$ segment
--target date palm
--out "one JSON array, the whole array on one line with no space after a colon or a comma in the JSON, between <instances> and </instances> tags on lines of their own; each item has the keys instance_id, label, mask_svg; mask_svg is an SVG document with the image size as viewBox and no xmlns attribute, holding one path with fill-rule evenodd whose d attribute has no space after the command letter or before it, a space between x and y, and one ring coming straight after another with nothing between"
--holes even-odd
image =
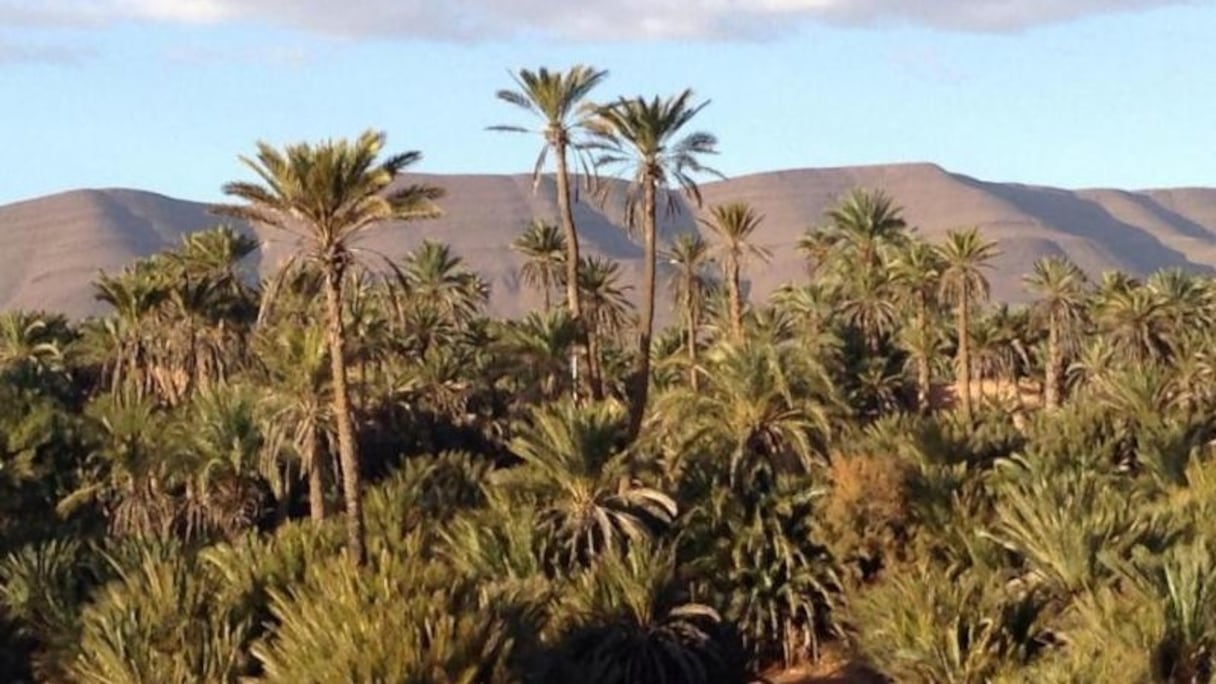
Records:
<instances>
[{"instance_id":1,"label":"date palm","mask_svg":"<svg viewBox=\"0 0 1216 684\"><path fill-rule=\"evenodd\" d=\"M1147 286L1139 285L1124 289L1114 289L1097 296L1094 315L1098 332L1109 341L1114 351L1125 363L1138 364L1163 360L1171 355L1177 332L1177 320L1169 304L1161 294Z\"/></svg>"},{"instance_id":2,"label":"date palm","mask_svg":"<svg viewBox=\"0 0 1216 684\"><path fill-rule=\"evenodd\" d=\"M260 357L266 367L267 381L260 409L266 423L267 439L272 451L290 452L298 462L299 471L307 475L310 516L314 522L321 522L325 516L325 455L322 443L332 443L333 437L329 379L326 372L329 362L324 330L314 325L283 324L263 333L259 338L262 347ZM279 493L282 503L286 502L290 477L284 477Z\"/></svg>"},{"instance_id":3,"label":"date palm","mask_svg":"<svg viewBox=\"0 0 1216 684\"><path fill-rule=\"evenodd\" d=\"M893 275L889 270L873 269L859 271L843 291L839 306L839 313L846 322L861 333L868 351L873 355L878 355L882 340L897 327L900 316Z\"/></svg>"},{"instance_id":4,"label":"date palm","mask_svg":"<svg viewBox=\"0 0 1216 684\"><path fill-rule=\"evenodd\" d=\"M579 287L586 311L584 318L588 349L588 372L593 387L602 387L603 381L602 356L607 336L617 336L629 321L632 305L625 294L631 287L620 284L621 275L619 263L600 257L584 258L579 270Z\"/></svg>"},{"instance_id":5,"label":"date palm","mask_svg":"<svg viewBox=\"0 0 1216 684\"><path fill-rule=\"evenodd\" d=\"M490 288L480 275L465 266L461 257L457 256L447 244L431 240L425 240L406 256L396 274L395 284L401 297L411 304L435 308L446 323L454 327L460 327L477 315L488 301Z\"/></svg>"},{"instance_id":6,"label":"date palm","mask_svg":"<svg viewBox=\"0 0 1216 684\"><path fill-rule=\"evenodd\" d=\"M630 382L630 434L634 439L640 431L649 393L650 360L656 289L657 230L659 196L661 191L666 192L668 211L676 210L675 198L670 189L679 188L700 207L702 195L692 175L703 172L721 175L702 164L702 157L716 153L717 138L709 133L695 132L683 135L684 129L709 102L692 105L693 91L687 90L668 98L621 98L611 104L598 108L589 124L603 153L596 161L597 167L614 167L630 173L631 177L625 203L627 224L641 228L644 246L643 307L638 338L637 358Z\"/></svg>"},{"instance_id":7,"label":"date palm","mask_svg":"<svg viewBox=\"0 0 1216 684\"><path fill-rule=\"evenodd\" d=\"M607 76L609 72L584 65L576 65L563 72L551 71L542 67L535 71L524 69L511 75L518 89L497 91L498 98L540 118L543 126L539 131L517 126L494 126L491 130L525 133L539 133L544 141L533 170L533 182L538 185L549 154L552 153L556 169L555 180L559 218L564 236L566 299L572 318L580 324L582 317L582 303L578 286L578 272L580 261L580 246L572 206L574 193L571 187L571 174L568 167L570 150L580 151L581 147L573 138L582 124L582 110L590 94ZM600 388L592 384L592 393L598 396Z\"/></svg>"},{"instance_id":8,"label":"date palm","mask_svg":"<svg viewBox=\"0 0 1216 684\"><path fill-rule=\"evenodd\" d=\"M344 139L292 144L281 150L261 142L255 158L241 157L242 162L256 173L261 182L234 182L224 185L224 193L244 201L244 205L220 207L222 213L279 229L297 236L299 251L296 257L316 263L323 275L326 310L326 327L331 363L333 414L336 422L347 517L349 553L360 566L366 562L359 459L347 380L347 337L342 309L344 276L355 261L354 243L361 235L384 221L424 218L438 213L433 202L444 194L438 187L417 184L393 185L399 174L422 157L416 150L377 161L385 145L385 134L369 130L353 141Z\"/></svg>"},{"instance_id":9,"label":"date palm","mask_svg":"<svg viewBox=\"0 0 1216 684\"><path fill-rule=\"evenodd\" d=\"M1061 374L1063 370L1065 349L1072 346L1085 313L1086 305L1086 291L1088 280L1085 274L1075 263L1063 256L1053 256L1040 259L1034 263L1033 272L1024 279L1027 288L1039 296L1033 307L1033 314L1046 323L1048 333L1044 382L1044 405L1047 410L1053 410L1060 405Z\"/></svg>"},{"instance_id":10,"label":"date palm","mask_svg":"<svg viewBox=\"0 0 1216 684\"><path fill-rule=\"evenodd\" d=\"M689 382L692 389L697 389L697 340L706 297L714 285L705 269L712 259L708 244L697 234L685 233L678 236L666 256L669 263L676 267L670 281L675 303L685 311L686 340L689 368Z\"/></svg>"},{"instance_id":11,"label":"date palm","mask_svg":"<svg viewBox=\"0 0 1216 684\"><path fill-rule=\"evenodd\" d=\"M554 561L564 564L580 565L611 549L621 549L626 542L648 540L657 529L669 525L678 514L676 502L668 495L639 481L631 472L628 455L620 450L623 434L623 412L616 403L590 403L582 407L565 401L535 409L530 424L520 425L509 447L525 463L522 467L496 473L498 485L522 501L538 502L542 508L540 526L548 537Z\"/></svg>"},{"instance_id":12,"label":"date palm","mask_svg":"<svg viewBox=\"0 0 1216 684\"><path fill-rule=\"evenodd\" d=\"M746 203L737 202L711 207L709 219L701 219L700 222L717 236L719 241L716 251L720 254L724 269L730 312L730 319L733 337L737 341L741 339L743 333L742 314L741 271L748 257L753 257L765 263L772 255L768 250L751 242L753 234L763 221L763 217Z\"/></svg>"},{"instance_id":13,"label":"date palm","mask_svg":"<svg viewBox=\"0 0 1216 684\"><path fill-rule=\"evenodd\" d=\"M526 260L520 270L520 275L524 283L541 291L546 313L551 309L551 300L554 287L563 280L566 256L566 243L557 226L535 219L525 231L512 242L511 248Z\"/></svg>"},{"instance_id":14,"label":"date palm","mask_svg":"<svg viewBox=\"0 0 1216 684\"><path fill-rule=\"evenodd\" d=\"M826 216L830 230L836 240L855 256L856 261L847 265L864 270L869 270L881 267L881 251L885 245L901 245L906 239L906 223L901 215L901 208L894 204L893 199L881 191L871 191L857 188L851 192L837 205L827 211Z\"/></svg>"},{"instance_id":15,"label":"date palm","mask_svg":"<svg viewBox=\"0 0 1216 684\"><path fill-rule=\"evenodd\" d=\"M995 243L984 240L976 227L960 231L950 231L944 244L938 246L938 250L942 263L940 291L944 299L955 303L958 341L958 348L956 360L958 390L964 419L970 422L973 415L972 407L969 339L970 331L970 309L976 301L986 300L989 295L989 283L983 272L998 253Z\"/></svg>"},{"instance_id":16,"label":"date palm","mask_svg":"<svg viewBox=\"0 0 1216 684\"><path fill-rule=\"evenodd\" d=\"M917 371L917 406L923 412L928 410L931 387L932 352L936 351L937 334L932 324L931 312L936 304L940 282L942 265L937 251L927 241L913 240L897 253L891 265L900 300L913 306L914 313L913 324L902 336L905 350L914 358Z\"/></svg>"},{"instance_id":17,"label":"date palm","mask_svg":"<svg viewBox=\"0 0 1216 684\"><path fill-rule=\"evenodd\" d=\"M22 372L37 378L61 368L63 359L63 345L68 339L68 328L66 320L61 317L18 311L0 313L0 376Z\"/></svg>"}]
</instances>

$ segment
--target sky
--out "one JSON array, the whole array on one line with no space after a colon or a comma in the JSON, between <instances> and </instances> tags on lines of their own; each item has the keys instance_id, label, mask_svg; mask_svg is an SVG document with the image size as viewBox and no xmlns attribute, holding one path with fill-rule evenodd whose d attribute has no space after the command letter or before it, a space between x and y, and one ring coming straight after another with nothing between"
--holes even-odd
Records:
<instances>
[{"instance_id":1,"label":"sky","mask_svg":"<svg viewBox=\"0 0 1216 684\"><path fill-rule=\"evenodd\" d=\"M1077 188L1216 186L1216 2L1209 0L337 0L0 0L0 204L77 188L133 187L191 200L219 201L223 183L250 177L238 160L262 140L274 145L356 135L369 127L386 131L392 151L421 150L417 171L440 173L510 173L530 171L540 139L485 130L494 124L533 124L527 114L495 98L495 91L512 86L511 71L585 63L611 72L594 97L671 95L691 86L699 99L711 101L690 126L718 135L720 154L712 164L729 177L780 169L923 161L980 178Z\"/></svg>"}]
</instances>

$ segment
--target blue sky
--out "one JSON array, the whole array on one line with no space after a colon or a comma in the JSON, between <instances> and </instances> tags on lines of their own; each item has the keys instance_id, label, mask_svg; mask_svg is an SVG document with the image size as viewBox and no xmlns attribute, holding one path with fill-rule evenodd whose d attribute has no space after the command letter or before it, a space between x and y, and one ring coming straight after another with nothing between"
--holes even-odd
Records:
<instances>
[{"instance_id":1,"label":"blue sky","mask_svg":"<svg viewBox=\"0 0 1216 684\"><path fill-rule=\"evenodd\" d=\"M612 72L597 96L672 94L688 86L712 103L695 122L721 138L717 167L729 176L776 169L927 160L984 179L1079 187L1147 187L1216 185L1216 2L1175 0L427 0L0 0L0 204L78 187L134 187L195 200L218 200L223 182L248 176L236 160L261 138L274 144L356 134L370 126L388 131L390 148L424 152L417 170L444 173L519 172L529 170L538 141L484 130L490 124L527 122L527 117L493 98L497 89L510 86L509 69L588 63Z\"/></svg>"}]
</instances>

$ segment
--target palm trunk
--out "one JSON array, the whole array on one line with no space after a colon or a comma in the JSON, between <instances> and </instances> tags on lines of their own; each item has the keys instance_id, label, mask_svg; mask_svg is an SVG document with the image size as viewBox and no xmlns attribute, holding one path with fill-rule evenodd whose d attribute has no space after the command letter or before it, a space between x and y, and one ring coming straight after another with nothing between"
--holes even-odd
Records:
<instances>
[{"instance_id":1,"label":"palm trunk","mask_svg":"<svg viewBox=\"0 0 1216 684\"><path fill-rule=\"evenodd\" d=\"M643 282L642 313L640 324L636 365L631 380L631 400L629 433L631 441L638 437L647 405L649 387L651 340L653 332L656 278L657 186L655 178L649 174L643 180L644 277Z\"/></svg>"},{"instance_id":2,"label":"palm trunk","mask_svg":"<svg viewBox=\"0 0 1216 684\"><path fill-rule=\"evenodd\" d=\"M959 338L957 364L959 393L963 415L965 420L970 423L973 417L972 406L969 337L969 314L968 309L969 293L966 281L960 287L960 298L957 313L958 334Z\"/></svg>"},{"instance_id":3,"label":"palm trunk","mask_svg":"<svg viewBox=\"0 0 1216 684\"><path fill-rule=\"evenodd\" d=\"M593 322L588 329L588 375L593 388L599 387L600 393L598 398L593 393L593 398L599 399L603 399L603 384L600 357L599 330Z\"/></svg>"},{"instance_id":4,"label":"palm trunk","mask_svg":"<svg viewBox=\"0 0 1216 684\"><path fill-rule=\"evenodd\" d=\"M311 519L317 523L323 522L325 515L324 486L323 472L315 431L304 445L305 450L304 459L308 469L308 494Z\"/></svg>"},{"instance_id":5,"label":"palm trunk","mask_svg":"<svg viewBox=\"0 0 1216 684\"><path fill-rule=\"evenodd\" d=\"M688 340L689 378L690 387L695 393L698 389L697 356L697 336L699 324L698 307L692 292L693 284L688 282L686 290L689 298L687 329Z\"/></svg>"},{"instance_id":6,"label":"palm trunk","mask_svg":"<svg viewBox=\"0 0 1216 684\"><path fill-rule=\"evenodd\" d=\"M1047 365L1045 372L1044 402L1047 410L1053 410L1059 406L1059 381L1060 359L1058 322L1055 313L1050 315L1047 345Z\"/></svg>"},{"instance_id":7,"label":"palm trunk","mask_svg":"<svg viewBox=\"0 0 1216 684\"><path fill-rule=\"evenodd\" d=\"M365 544L359 461L347 384L347 370L345 360L345 334L341 306L341 272L337 266L328 263L325 281L325 290L327 310L327 332L330 351L333 392L333 405L337 428L339 455L346 511L349 554L358 566L363 566L367 560Z\"/></svg>"},{"instance_id":8,"label":"palm trunk","mask_svg":"<svg viewBox=\"0 0 1216 684\"><path fill-rule=\"evenodd\" d=\"M580 263L580 251L578 235L573 215L571 191L567 163L567 145L564 137L559 136L553 141L556 160L556 173L557 199L566 245L566 283L567 297L570 314L578 327L578 354L588 361L586 365L590 366L587 333L583 326L581 294L578 284L578 271ZM593 374L587 373L592 397L596 400L602 399L603 393L601 384Z\"/></svg>"},{"instance_id":9,"label":"palm trunk","mask_svg":"<svg viewBox=\"0 0 1216 684\"><path fill-rule=\"evenodd\" d=\"M742 328L742 310L740 274L740 266L737 254L732 253L728 256L727 271L728 294L732 334L735 342L741 341L743 333Z\"/></svg>"},{"instance_id":10,"label":"palm trunk","mask_svg":"<svg viewBox=\"0 0 1216 684\"><path fill-rule=\"evenodd\" d=\"M917 356L917 375L918 395L917 399L918 407L922 413L927 414L930 410L931 372L930 359L926 349L922 349L922 353ZM917 326L918 332L922 345L928 338L927 304L925 296L922 292L918 301Z\"/></svg>"}]
</instances>

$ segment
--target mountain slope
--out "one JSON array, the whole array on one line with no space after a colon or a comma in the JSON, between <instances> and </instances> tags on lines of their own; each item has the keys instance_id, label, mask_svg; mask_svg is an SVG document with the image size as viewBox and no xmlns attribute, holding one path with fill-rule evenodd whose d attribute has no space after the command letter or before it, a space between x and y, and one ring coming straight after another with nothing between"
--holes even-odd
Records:
<instances>
[{"instance_id":1,"label":"mountain slope","mask_svg":"<svg viewBox=\"0 0 1216 684\"><path fill-rule=\"evenodd\" d=\"M998 240L1002 252L991 274L994 297L1008 302L1026 299L1020 281L1035 259L1048 254L1066 254L1093 275L1116 268L1139 276L1160 268L1177 267L1206 272L1216 267L1216 189L1178 189L1131 192L1116 190L1068 191L1054 188L985 182L923 163L877 166L779 171L703 184L705 203L751 202L766 218L757 240L775 254L771 265L749 268L753 295L762 297L783 283L804 279L805 264L793 247L798 237L821 218L823 211L854 187L883 188L902 206L908 222L933 241L950 229L977 225L988 238ZM181 235L222 222L205 205L132 190L79 190L0 207L0 308L40 308L80 315L97 312L90 283L99 270L116 271L136 258L176 244ZM551 220L555 213L553 183L547 179L534 189L528 176L426 175L412 178L447 188L442 219L376 229L361 243L373 265L381 255L396 259L424 239L445 240L492 283L494 311L515 316L539 304L540 297L518 283L519 260L509 249L510 242L534 216ZM641 249L622 225L619 197L603 205L582 201L575 208L585 252L617 259L633 285L640 279ZM260 227L254 232L265 248L254 266L266 276L292 248L289 236ZM677 232L699 230L694 215L682 198L660 227L664 242Z\"/></svg>"}]
</instances>

